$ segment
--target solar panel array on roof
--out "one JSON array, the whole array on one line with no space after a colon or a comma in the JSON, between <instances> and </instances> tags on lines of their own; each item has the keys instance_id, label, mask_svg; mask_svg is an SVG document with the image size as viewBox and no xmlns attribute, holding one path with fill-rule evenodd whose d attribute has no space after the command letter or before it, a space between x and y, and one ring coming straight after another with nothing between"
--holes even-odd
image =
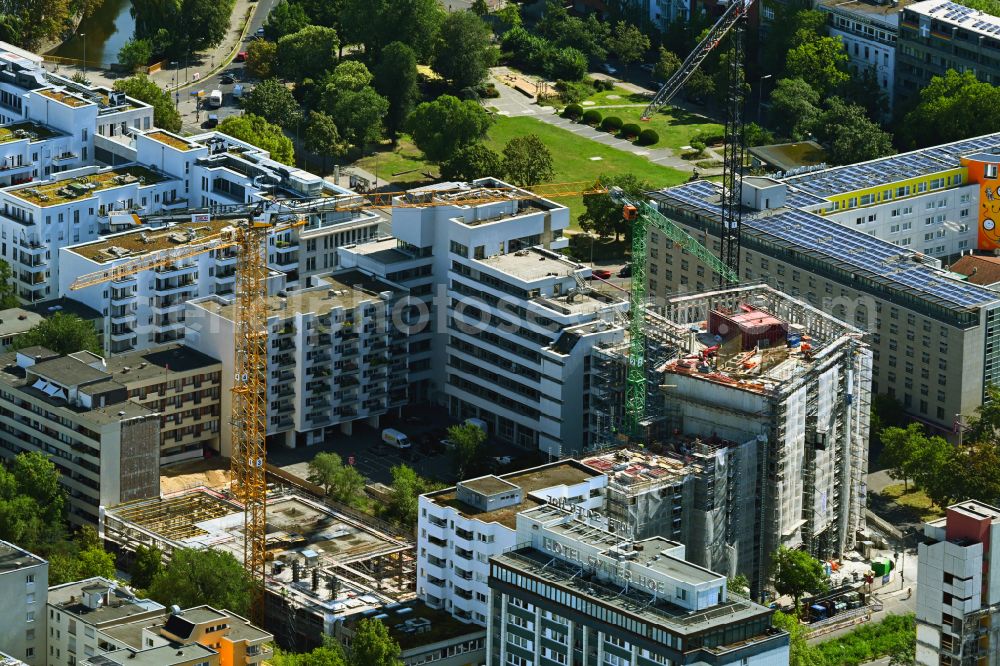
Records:
<instances>
[{"instance_id":1,"label":"solar panel array on roof","mask_svg":"<svg viewBox=\"0 0 1000 666\"><path fill-rule=\"evenodd\" d=\"M975 307L998 300L998 295L993 291L948 277L944 271L913 261L915 253L904 250L888 242L839 224L815 214L794 208L785 208L763 213L750 213L744 216L744 233L762 236L771 242L842 267L858 275L879 281L899 290L917 295L939 305L961 309ZM658 192L655 197L686 209L717 217L722 214L718 203L721 186L707 181L696 181Z\"/></svg>"},{"instance_id":2,"label":"solar panel array on roof","mask_svg":"<svg viewBox=\"0 0 1000 666\"><path fill-rule=\"evenodd\" d=\"M825 197L886 184L958 167L959 157L975 152L1000 152L1000 132L862 163L837 167L784 179L785 184L792 185L816 196Z\"/></svg>"}]
</instances>

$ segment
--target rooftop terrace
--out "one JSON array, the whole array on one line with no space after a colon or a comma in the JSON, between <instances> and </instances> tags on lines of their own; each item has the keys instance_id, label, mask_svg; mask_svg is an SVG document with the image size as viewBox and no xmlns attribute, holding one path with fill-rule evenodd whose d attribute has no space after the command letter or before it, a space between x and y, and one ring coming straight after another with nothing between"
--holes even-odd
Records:
<instances>
[{"instance_id":1,"label":"rooftop terrace","mask_svg":"<svg viewBox=\"0 0 1000 666\"><path fill-rule=\"evenodd\" d=\"M85 106L91 103L85 99L62 90L54 89L46 89L39 92L40 94L63 104L75 108Z\"/></svg>"},{"instance_id":2,"label":"rooftop terrace","mask_svg":"<svg viewBox=\"0 0 1000 666\"><path fill-rule=\"evenodd\" d=\"M232 220L213 220L206 223L187 222L168 227L136 229L119 234L104 237L95 241L70 247L68 250L99 264L108 263L126 258L131 259L147 254L186 245L194 245L217 237L225 227L233 224Z\"/></svg>"},{"instance_id":3,"label":"rooftop terrace","mask_svg":"<svg viewBox=\"0 0 1000 666\"><path fill-rule=\"evenodd\" d=\"M61 133L47 126L30 121L25 121L16 123L0 126L0 144L6 143L18 140L28 139L33 143L47 140L47 139L61 135Z\"/></svg>"},{"instance_id":4,"label":"rooftop terrace","mask_svg":"<svg viewBox=\"0 0 1000 666\"><path fill-rule=\"evenodd\" d=\"M159 130L145 134L145 136L151 139L164 144L181 151L187 151L194 150L197 146L178 136L162 130Z\"/></svg>"},{"instance_id":5,"label":"rooftop terrace","mask_svg":"<svg viewBox=\"0 0 1000 666\"><path fill-rule=\"evenodd\" d=\"M427 646L435 643L473 634L485 634L485 629L476 625L461 622L445 611L432 608L419 601L404 604L393 604L378 610L352 616L345 624L352 631L362 618L384 615L380 619L386 626L390 634L397 642L403 652L411 648Z\"/></svg>"},{"instance_id":6,"label":"rooftop terrace","mask_svg":"<svg viewBox=\"0 0 1000 666\"><path fill-rule=\"evenodd\" d=\"M142 187L165 181L167 177L142 166L133 166L117 167L85 176L52 181L5 190L5 192L36 206L45 207L58 205L90 196L99 191L138 183Z\"/></svg>"}]
</instances>

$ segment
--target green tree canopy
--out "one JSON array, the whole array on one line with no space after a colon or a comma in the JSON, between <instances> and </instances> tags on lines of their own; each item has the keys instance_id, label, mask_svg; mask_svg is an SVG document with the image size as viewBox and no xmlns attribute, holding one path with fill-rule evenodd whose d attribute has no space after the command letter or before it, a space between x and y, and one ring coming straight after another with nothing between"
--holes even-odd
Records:
<instances>
[{"instance_id":1,"label":"green tree canopy","mask_svg":"<svg viewBox=\"0 0 1000 666\"><path fill-rule=\"evenodd\" d=\"M357 507L362 507L368 504L364 493L365 479L354 466L344 465L341 458L338 454L324 452L319 454L308 464L309 472L308 480L324 487L329 496L342 503Z\"/></svg>"},{"instance_id":2,"label":"green tree canopy","mask_svg":"<svg viewBox=\"0 0 1000 666\"><path fill-rule=\"evenodd\" d=\"M381 141L384 129L383 121L389 111L389 102L371 87L365 87L359 91L343 90L336 94L328 107L329 113L336 121L342 136L353 145L360 147Z\"/></svg>"},{"instance_id":3,"label":"green tree canopy","mask_svg":"<svg viewBox=\"0 0 1000 666\"><path fill-rule=\"evenodd\" d=\"M345 0L341 16L345 43L362 44L367 57L372 60L377 59L383 47L394 41L399 41L411 47L423 63L431 57L439 26L445 14L437 0Z\"/></svg>"},{"instance_id":4,"label":"green tree canopy","mask_svg":"<svg viewBox=\"0 0 1000 666\"><path fill-rule=\"evenodd\" d=\"M441 177L446 180L457 181L470 181L485 177L501 177L503 173L503 163L500 155L485 145L477 142L466 145L460 148L449 158L441 163Z\"/></svg>"},{"instance_id":5,"label":"green tree canopy","mask_svg":"<svg viewBox=\"0 0 1000 666\"><path fill-rule=\"evenodd\" d=\"M167 56L178 58L193 54L199 50L220 44L230 30L230 19L236 0L176 0L170 3L159 0L133 0L131 12L135 22L135 37L151 39Z\"/></svg>"},{"instance_id":6,"label":"green tree canopy","mask_svg":"<svg viewBox=\"0 0 1000 666\"><path fill-rule=\"evenodd\" d=\"M155 546L150 547L140 544L136 550L131 569L131 582L133 586L145 590L151 585L153 580L164 568L162 560L162 551Z\"/></svg>"},{"instance_id":7,"label":"green tree canopy","mask_svg":"<svg viewBox=\"0 0 1000 666\"><path fill-rule=\"evenodd\" d=\"M291 140L284 134L279 126L267 122L264 118L251 114L247 114L240 116L230 116L224 119L218 126L218 131L247 142L269 152L272 158L289 166L294 164L294 150Z\"/></svg>"},{"instance_id":8,"label":"green tree canopy","mask_svg":"<svg viewBox=\"0 0 1000 666\"><path fill-rule=\"evenodd\" d=\"M57 544L49 556L49 585L57 585L98 576L108 579L114 579L116 572L114 557L105 551L95 528L91 526L83 526L73 541Z\"/></svg>"},{"instance_id":9,"label":"green tree canopy","mask_svg":"<svg viewBox=\"0 0 1000 666\"><path fill-rule=\"evenodd\" d=\"M746 597L749 596L749 579L743 574L737 574L734 576L727 579L727 591Z\"/></svg>"},{"instance_id":10,"label":"green tree canopy","mask_svg":"<svg viewBox=\"0 0 1000 666\"><path fill-rule=\"evenodd\" d=\"M611 24L598 19L593 12L584 19L572 16L558 0L548 0L543 18L536 26L536 32L552 42L554 46L559 48L572 47L582 53L585 58L595 62L605 60L608 52L608 44L611 39Z\"/></svg>"},{"instance_id":11,"label":"green tree canopy","mask_svg":"<svg viewBox=\"0 0 1000 666\"><path fill-rule=\"evenodd\" d=\"M415 143L431 161L440 162L449 158L461 147L476 141L484 137L491 123L490 115L476 102L469 100L464 101L450 95L443 95L436 100L420 104L412 113L408 122L409 131Z\"/></svg>"},{"instance_id":12,"label":"green tree canopy","mask_svg":"<svg viewBox=\"0 0 1000 666\"><path fill-rule=\"evenodd\" d=\"M16 350L34 346L42 346L63 355L85 350L98 354L102 353L96 328L92 322L84 320L75 315L58 312L50 317L44 319L33 327L14 339L11 348Z\"/></svg>"},{"instance_id":13,"label":"green tree canopy","mask_svg":"<svg viewBox=\"0 0 1000 666\"><path fill-rule=\"evenodd\" d=\"M795 615L787 614L777 611L772 617L773 626L787 632L790 637L789 666L827 666L825 661L815 648L809 644L807 638L808 628L802 624Z\"/></svg>"},{"instance_id":14,"label":"green tree canopy","mask_svg":"<svg viewBox=\"0 0 1000 666\"><path fill-rule=\"evenodd\" d=\"M185 549L175 550L170 561L163 570L155 574L148 590L151 598L165 605L177 604L184 608L207 604L217 608L224 608L244 616L248 613L251 594L255 583L239 561L229 552L208 548L203 550Z\"/></svg>"},{"instance_id":15,"label":"green tree canopy","mask_svg":"<svg viewBox=\"0 0 1000 666\"><path fill-rule=\"evenodd\" d=\"M802 79L824 98L831 95L851 80L847 70L848 56L844 50L841 38L837 37L815 37L792 48L787 55L786 68L788 77Z\"/></svg>"},{"instance_id":16,"label":"green tree canopy","mask_svg":"<svg viewBox=\"0 0 1000 666\"><path fill-rule=\"evenodd\" d=\"M339 131L333 118L327 114L319 111L312 111L309 116L305 134L305 147L311 152L322 156L324 174L326 170L326 165L328 157L339 157L346 153L347 146L341 138Z\"/></svg>"},{"instance_id":17,"label":"green tree canopy","mask_svg":"<svg viewBox=\"0 0 1000 666\"><path fill-rule=\"evenodd\" d=\"M909 479L914 478L917 469L921 464L918 457L925 435L922 425L913 421L906 428L894 427L887 427L882 429L880 437L883 448L880 457L880 463L886 467L892 477L896 479L902 479L906 489Z\"/></svg>"},{"instance_id":18,"label":"green tree canopy","mask_svg":"<svg viewBox=\"0 0 1000 666\"><path fill-rule=\"evenodd\" d=\"M133 38L128 41L122 46L117 55L118 63L133 71L149 64L153 56L153 50L152 43L147 39L137 39Z\"/></svg>"},{"instance_id":19,"label":"green tree canopy","mask_svg":"<svg viewBox=\"0 0 1000 666\"><path fill-rule=\"evenodd\" d=\"M446 17L440 26L439 35L434 49L433 66L439 74L450 81L455 89L478 86L486 79L489 67L495 65L498 55L497 49L491 43L492 33L489 27L473 12L453 12Z\"/></svg>"},{"instance_id":20,"label":"green tree canopy","mask_svg":"<svg viewBox=\"0 0 1000 666\"><path fill-rule=\"evenodd\" d=\"M522 187L526 187L550 181L554 178L553 158L550 151L537 135L530 134L509 139L503 150L503 166L505 178L514 184Z\"/></svg>"},{"instance_id":21,"label":"green tree canopy","mask_svg":"<svg viewBox=\"0 0 1000 666\"><path fill-rule=\"evenodd\" d=\"M389 501L381 509L385 518L409 528L417 525L418 499L420 495L435 489L435 485L418 475L413 469L406 465L401 464L392 467L390 470L392 478L391 486L392 490Z\"/></svg>"},{"instance_id":22,"label":"green tree canopy","mask_svg":"<svg viewBox=\"0 0 1000 666\"><path fill-rule=\"evenodd\" d=\"M178 132L181 128L181 118L169 93L164 90L157 84L144 74L138 74L129 78L119 80L114 83L114 89L123 92L130 97L149 104L153 107L154 115L153 121L156 126L172 132Z\"/></svg>"},{"instance_id":23,"label":"green tree canopy","mask_svg":"<svg viewBox=\"0 0 1000 666\"><path fill-rule=\"evenodd\" d=\"M905 117L900 126L903 143L910 147L921 147L954 141L977 135L995 131L1000 125L1000 87L979 81L971 70L961 74L949 69L943 77L933 77L931 82L920 90L918 103Z\"/></svg>"},{"instance_id":24,"label":"green tree canopy","mask_svg":"<svg viewBox=\"0 0 1000 666\"><path fill-rule=\"evenodd\" d=\"M0 539L11 542L44 556L65 537L64 511L65 507L65 492L58 483L60 475L52 462L41 452L19 453L9 469L0 464Z\"/></svg>"},{"instance_id":25,"label":"green tree canopy","mask_svg":"<svg viewBox=\"0 0 1000 666\"><path fill-rule=\"evenodd\" d=\"M806 552L781 546L777 551L772 554L771 565L771 576L774 587L779 594L792 596L797 609L800 598L807 593L817 593L823 591L827 588L827 583L821 563Z\"/></svg>"},{"instance_id":26,"label":"green tree canopy","mask_svg":"<svg viewBox=\"0 0 1000 666\"><path fill-rule=\"evenodd\" d=\"M326 72L333 69L338 57L340 42L336 30L324 26L310 25L294 33L285 35L277 41L277 71L282 77L299 82L307 78L319 78Z\"/></svg>"},{"instance_id":27,"label":"green tree canopy","mask_svg":"<svg viewBox=\"0 0 1000 666\"><path fill-rule=\"evenodd\" d=\"M296 33L310 25L309 18L301 5L287 0L281 0L271 10L263 26L265 36L268 40L275 41L286 35Z\"/></svg>"},{"instance_id":28,"label":"green tree canopy","mask_svg":"<svg viewBox=\"0 0 1000 666\"><path fill-rule=\"evenodd\" d=\"M273 77L259 83L246 93L240 101L241 108L247 113L262 117L269 122L286 128L293 127L302 119L302 112L299 104L289 89L282 83Z\"/></svg>"},{"instance_id":29,"label":"green tree canopy","mask_svg":"<svg viewBox=\"0 0 1000 666\"><path fill-rule=\"evenodd\" d=\"M614 27L608 43L609 50L615 54L619 60L626 68L633 63L642 59L650 48L649 37L636 26L620 20Z\"/></svg>"},{"instance_id":30,"label":"green tree canopy","mask_svg":"<svg viewBox=\"0 0 1000 666\"><path fill-rule=\"evenodd\" d=\"M13 274L10 264L0 258L0 309L4 309L16 307L18 303L16 287L13 281Z\"/></svg>"},{"instance_id":31,"label":"green tree canopy","mask_svg":"<svg viewBox=\"0 0 1000 666\"><path fill-rule=\"evenodd\" d=\"M673 52L661 46L659 50L659 56L657 61L654 66L653 75L655 80L661 82L666 82L680 67L682 62L679 56Z\"/></svg>"},{"instance_id":32,"label":"green tree canopy","mask_svg":"<svg viewBox=\"0 0 1000 666\"><path fill-rule=\"evenodd\" d=\"M819 140L827 146L830 159L834 164L850 164L874 159L895 153L892 143L892 135L882 130L878 124L869 119L864 108L858 105L848 104L836 96L827 100L827 109L814 121L814 132Z\"/></svg>"},{"instance_id":33,"label":"green tree canopy","mask_svg":"<svg viewBox=\"0 0 1000 666\"><path fill-rule=\"evenodd\" d=\"M349 660L350 666L402 666L399 656L401 652L399 644L389 635L388 630L381 620L368 618L362 620L357 624L351 643Z\"/></svg>"},{"instance_id":34,"label":"green tree canopy","mask_svg":"<svg viewBox=\"0 0 1000 666\"><path fill-rule=\"evenodd\" d=\"M278 60L277 52L278 46L275 42L263 40L256 40L247 45L246 68L251 76L260 79L267 79L275 76Z\"/></svg>"},{"instance_id":35,"label":"green tree canopy","mask_svg":"<svg viewBox=\"0 0 1000 666\"><path fill-rule=\"evenodd\" d=\"M381 52L379 62L374 71L375 77L374 85L377 92L388 100L389 106L385 119L385 125L390 138L395 143L419 96L416 53L407 45L399 41L391 43Z\"/></svg>"},{"instance_id":36,"label":"green tree canopy","mask_svg":"<svg viewBox=\"0 0 1000 666\"><path fill-rule=\"evenodd\" d=\"M630 236L631 225L624 220L621 204L615 203L608 194L584 196L584 210L579 219L581 228L603 239L614 237L616 241L624 234L627 240ZM597 180L606 187L618 186L629 196L640 198L652 188L651 184L630 173L621 174L602 174Z\"/></svg>"},{"instance_id":37,"label":"green tree canopy","mask_svg":"<svg viewBox=\"0 0 1000 666\"><path fill-rule=\"evenodd\" d=\"M784 70L789 50L813 39L827 36L827 26L828 16L826 12L805 8L802 3L791 2L768 5L776 12L772 23L783 28L769 32L767 39L761 45L763 71L772 73L777 77L787 76Z\"/></svg>"},{"instance_id":38,"label":"green tree canopy","mask_svg":"<svg viewBox=\"0 0 1000 666\"><path fill-rule=\"evenodd\" d=\"M484 446L486 439L486 434L478 425L468 424L459 424L448 428L448 437L452 443L452 455L455 472L458 478L466 478L466 472L484 455Z\"/></svg>"},{"instance_id":39,"label":"green tree canopy","mask_svg":"<svg viewBox=\"0 0 1000 666\"><path fill-rule=\"evenodd\" d=\"M795 140L802 140L810 130L820 114L820 94L802 78L779 79L770 97L770 115L771 123L779 133Z\"/></svg>"}]
</instances>

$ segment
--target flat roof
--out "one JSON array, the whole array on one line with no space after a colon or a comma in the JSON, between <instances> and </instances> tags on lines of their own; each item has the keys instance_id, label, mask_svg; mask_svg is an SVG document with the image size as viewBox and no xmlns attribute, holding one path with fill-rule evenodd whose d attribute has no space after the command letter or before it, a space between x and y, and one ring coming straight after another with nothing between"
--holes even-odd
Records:
<instances>
[{"instance_id":1,"label":"flat roof","mask_svg":"<svg viewBox=\"0 0 1000 666\"><path fill-rule=\"evenodd\" d=\"M490 511L484 511L458 500L455 487L426 494L427 498L439 505L452 507L468 518L474 518L484 522L496 522L512 529L516 527L516 515L526 509L539 506L542 502L531 497L530 493L562 485L574 485L596 476L601 476L601 473L575 460L566 460L499 476L503 480L522 489L522 500L519 504Z\"/></svg>"},{"instance_id":2,"label":"flat roof","mask_svg":"<svg viewBox=\"0 0 1000 666\"><path fill-rule=\"evenodd\" d=\"M813 166L826 162L827 156L825 151L816 141L803 141L797 142L751 147L747 149L750 154L780 170L785 171L804 166Z\"/></svg>"},{"instance_id":3,"label":"flat roof","mask_svg":"<svg viewBox=\"0 0 1000 666\"><path fill-rule=\"evenodd\" d=\"M489 475L466 481L460 481L459 485L481 494L489 496L507 491L518 487L511 483L493 475Z\"/></svg>"},{"instance_id":4,"label":"flat roof","mask_svg":"<svg viewBox=\"0 0 1000 666\"><path fill-rule=\"evenodd\" d=\"M73 108L85 106L92 103L86 99L70 93L64 90L54 89L39 90L40 94L48 98L56 101Z\"/></svg>"},{"instance_id":5,"label":"flat roof","mask_svg":"<svg viewBox=\"0 0 1000 666\"><path fill-rule=\"evenodd\" d=\"M188 151L193 150L199 146L186 140L177 135L168 132L163 130L157 130L143 135L153 140L164 144L181 151Z\"/></svg>"},{"instance_id":6,"label":"flat roof","mask_svg":"<svg viewBox=\"0 0 1000 666\"><path fill-rule=\"evenodd\" d=\"M800 254L850 271L858 279L867 279L881 283L899 292L916 296L936 305L953 310L967 310L983 306L998 300L997 292L950 277L946 271L918 262L915 258L922 256L819 215L798 209L785 207L760 214L744 210L743 233L784 249L793 254ZM698 180L651 194L655 201L709 218L718 223L721 218L721 185L705 180Z\"/></svg>"},{"instance_id":7,"label":"flat roof","mask_svg":"<svg viewBox=\"0 0 1000 666\"><path fill-rule=\"evenodd\" d=\"M38 363L28 368L27 372L39 375L65 386L76 386L84 384L90 384L111 379L111 375L105 371L97 369L71 356L63 356L58 358Z\"/></svg>"},{"instance_id":8,"label":"flat roof","mask_svg":"<svg viewBox=\"0 0 1000 666\"><path fill-rule=\"evenodd\" d=\"M865 14L879 17L889 24L898 25L898 15L900 9L911 4L914 0L899 0L895 3L886 1L881 4L862 0L817 0L817 8L830 9L839 9L854 13Z\"/></svg>"},{"instance_id":9,"label":"flat roof","mask_svg":"<svg viewBox=\"0 0 1000 666\"><path fill-rule=\"evenodd\" d=\"M989 37L1000 41L1000 18L985 12L947 0L926 0L910 5L907 9L915 13L931 17L944 23L963 28L977 35Z\"/></svg>"},{"instance_id":10,"label":"flat roof","mask_svg":"<svg viewBox=\"0 0 1000 666\"><path fill-rule=\"evenodd\" d=\"M62 132L48 126L31 121L23 121L0 126L0 144L26 139L33 143L44 141L50 138L62 135Z\"/></svg>"},{"instance_id":11,"label":"flat roof","mask_svg":"<svg viewBox=\"0 0 1000 666\"><path fill-rule=\"evenodd\" d=\"M0 541L0 575L7 572L20 569L26 567L39 565L45 563L45 560L15 545L5 541Z\"/></svg>"},{"instance_id":12,"label":"flat roof","mask_svg":"<svg viewBox=\"0 0 1000 666\"><path fill-rule=\"evenodd\" d=\"M197 643L182 644L176 643L170 643L166 645L138 650L127 648L101 654L91 657L85 662L97 666L108 664L120 664L126 666L169 666L173 664L185 664L200 659L207 659L218 653L214 650Z\"/></svg>"},{"instance_id":13,"label":"flat roof","mask_svg":"<svg viewBox=\"0 0 1000 666\"><path fill-rule=\"evenodd\" d=\"M349 617L345 623L348 628L353 630L357 623L366 617L370 618L377 614L384 614L389 616L381 619L390 634L397 642L404 653L408 650L476 634L485 634L486 629L477 625L464 623L446 611L432 608L418 600L401 604L395 604L379 609L377 613L356 614Z\"/></svg>"},{"instance_id":14,"label":"flat roof","mask_svg":"<svg viewBox=\"0 0 1000 666\"><path fill-rule=\"evenodd\" d=\"M88 624L101 624L115 622L145 613L164 611L164 606L152 600L138 598L109 580L99 577L87 579L49 588L48 595L48 605L85 620ZM96 609L88 608L82 601L82 593L87 588L110 590L111 600L110 605L102 604Z\"/></svg>"},{"instance_id":15,"label":"flat roof","mask_svg":"<svg viewBox=\"0 0 1000 666\"><path fill-rule=\"evenodd\" d=\"M555 275L562 276L570 276L584 267L565 258L557 256L552 253L540 251L534 248L509 253L495 255L476 262L518 278L526 282L532 282Z\"/></svg>"},{"instance_id":16,"label":"flat roof","mask_svg":"<svg viewBox=\"0 0 1000 666\"><path fill-rule=\"evenodd\" d=\"M19 307L4 310L0 310L0 338L19 334L27 331L44 320L42 316Z\"/></svg>"},{"instance_id":17,"label":"flat roof","mask_svg":"<svg viewBox=\"0 0 1000 666\"><path fill-rule=\"evenodd\" d=\"M80 302L68 297L62 297L57 299L49 300L33 304L25 304L20 306L21 309L46 317L51 316L58 312L74 315L86 320L103 320L103 315L98 311ZM103 329L103 325L99 328Z\"/></svg>"},{"instance_id":18,"label":"flat roof","mask_svg":"<svg viewBox=\"0 0 1000 666\"><path fill-rule=\"evenodd\" d=\"M221 371L222 367L221 361L178 343L143 350L111 355L106 361L106 367L119 383L125 384L159 378L166 380L170 379L169 375L176 373L185 373L197 370Z\"/></svg>"},{"instance_id":19,"label":"flat roof","mask_svg":"<svg viewBox=\"0 0 1000 666\"><path fill-rule=\"evenodd\" d=\"M390 238L357 244L351 250L356 254L371 257L380 263L388 265L405 261L410 261L418 258L410 255L398 249L398 240L391 236Z\"/></svg>"},{"instance_id":20,"label":"flat roof","mask_svg":"<svg viewBox=\"0 0 1000 666\"><path fill-rule=\"evenodd\" d=\"M134 183L146 186L164 181L169 178L144 166L134 165L114 168L87 175L5 189L5 192L30 204L42 207L48 207L90 197L96 192Z\"/></svg>"},{"instance_id":21,"label":"flat roof","mask_svg":"<svg viewBox=\"0 0 1000 666\"><path fill-rule=\"evenodd\" d=\"M213 219L206 222L186 222L165 227L136 229L113 235L106 236L94 241L69 247L67 250L99 264L140 257L150 253L201 243L218 236L224 228L233 224L233 220L221 220Z\"/></svg>"},{"instance_id":22,"label":"flat roof","mask_svg":"<svg viewBox=\"0 0 1000 666\"><path fill-rule=\"evenodd\" d=\"M995 507L984 502L976 500L969 500L954 504L948 507L949 512L953 511L959 513L978 519L987 518L994 522L1000 522L1000 508Z\"/></svg>"}]
</instances>

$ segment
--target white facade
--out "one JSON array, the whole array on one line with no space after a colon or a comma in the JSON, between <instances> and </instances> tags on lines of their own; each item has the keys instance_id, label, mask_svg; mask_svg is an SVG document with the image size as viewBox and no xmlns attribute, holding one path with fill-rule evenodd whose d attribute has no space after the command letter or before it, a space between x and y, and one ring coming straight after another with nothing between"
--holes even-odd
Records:
<instances>
[{"instance_id":1,"label":"white facade","mask_svg":"<svg viewBox=\"0 0 1000 666\"><path fill-rule=\"evenodd\" d=\"M463 197L488 196L492 188L511 187L494 179L482 179L471 184L448 183L413 191L393 207L394 248L390 239L372 247L360 246L341 250L341 265L361 267L378 275L395 276L426 304L424 324L410 333L418 350L429 354L415 360L415 380L425 384L413 394L447 406L455 418L483 418L491 436L505 443L562 455L588 446L588 393L585 380L585 360L597 342L622 338L621 315L627 308L627 301L592 292L585 281L591 271L552 251L566 247L568 241L562 234L569 224L569 209L542 198L513 199L469 206L451 198L457 189ZM435 198L438 205L419 206L420 197Z\"/></svg>"},{"instance_id":2,"label":"white facade","mask_svg":"<svg viewBox=\"0 0 1000 666\"><path fill-rule=\"evenodd\" d=\"M925 541L918 546L916 663L925 666L972 663L996 666L1000 660L1000 548L992 547L1000 537L1000 509L975 501L967 501L949 507L945 518L926 524L924 528Z\"/></svg>"},{"instance_id":3,"label":"white facade","mask_svg":"<svg viewBox=\"0 0 1000 666\"><path fill-rule=\"evenodd\" d=\"M418 596L428 605L449 611L460 620L486 626L488 617L488 559L517 545L515 518L517 510L551 499L569 501L583 509L600 509L607 477L574 461L564 461L498 477L485 477L464 482L453 488L419 496L417 586ZM477 502L498 495L508 497L484 512L466 501ZM492 492L497 488L503 488L502 492Z\"/></svg>"},{"instance_id":4,"label":"white facade","mask_svg":"<svg viewBox=\"0 0 1000 666\"><path fill-rule=\"evenodd\" d=\"M0 647L4 653L21 660L31 666L44 666L46 662L46 618L45 609L48 586L48 562L10 543L0 541L0 599L4 600L0 608ZM0 657L0 664L5 663Z\"/></svg>"},{"instance_id":5,"label":"white facade","mask_svg":"<svg viewBox=\"0 0 1000 666\"><path fill-rule=\"evenodd\" d=\"M317 444L334 431L350 434L352 422L363 419L376 428L381 415L406 403L407 359L405 331L393 326L393 303L405 295L405 290L397 285L349 270L314 279L317 285L269 298L268 388L269 418L267 433L269 442L289 447ZM226 368L235 367L233 321L235 310L232 300L212 296L187 303L185 318L185 345L220 360ZM223 372L221 413L231 413L232 373ZM220 438L225 456L231 439L228 420L224 418Z\"/></svg>"}]
</instances>

